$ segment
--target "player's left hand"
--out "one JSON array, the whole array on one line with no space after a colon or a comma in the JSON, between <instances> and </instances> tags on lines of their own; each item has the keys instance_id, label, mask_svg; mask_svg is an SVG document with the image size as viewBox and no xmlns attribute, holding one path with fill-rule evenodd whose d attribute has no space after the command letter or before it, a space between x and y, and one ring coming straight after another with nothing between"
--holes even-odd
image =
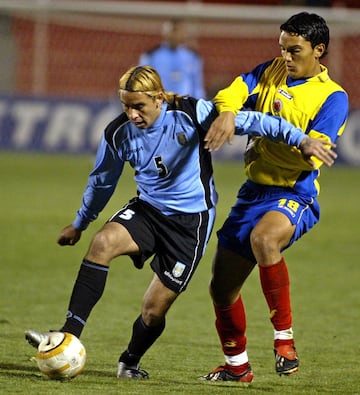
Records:
<instances>
[{"instance_id":1,"label":"player's left hand","mask_svg":"<svg viewBox=\"0 0 360 395\"><path fill-rule=\"evenodd\" d=\"M302 140L299 146L299 148L302 153L305 160L313 167L315 167L315 164L311 157L315 157L321 161L327 166L329 167L333 165L336 158L337 158L337 154L332 150L337 147L334 143L327 141L311 138L309 137Z\"/></svg>"}]
</instances>

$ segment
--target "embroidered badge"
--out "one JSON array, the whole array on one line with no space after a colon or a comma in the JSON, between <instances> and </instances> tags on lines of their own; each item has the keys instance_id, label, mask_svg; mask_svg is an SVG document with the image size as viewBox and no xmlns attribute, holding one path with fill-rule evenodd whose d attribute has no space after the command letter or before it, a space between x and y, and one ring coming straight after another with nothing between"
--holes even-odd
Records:
<instances>
[{"instance_id":1,"label":"embroidered badge","mask_svg":"<svg viewBox=\"0 0 360 395\"><path fill-rule=\"evenodd\" d=\"M177 262L174 267L172 271L172 275L176 278L179 278L183 273L185 269L186 265L180 262Z\"/></svg>"},{"instance_id":2,"label":"embroidered badge","mask_svg":"<svg viewBox=\"0 0 360 395\"><path fill-rule=\"evenodd\" d=\"M281 100L280 99L276 99L273 104L273 110L275 113L279 113L282 109L283 105Z\"/></svg>"},{"instance_id":3,"label":"embroidered badge","mask_svg":"<svg viewBox=\"0 0 360 395\"><path fill-rule=\"evenodd\" d=\"M180 133L178 134L177 135L177 139L179 143L180 144L184 146L188 144L187 138L185 133Z\"/></svg>"}]
</instances>

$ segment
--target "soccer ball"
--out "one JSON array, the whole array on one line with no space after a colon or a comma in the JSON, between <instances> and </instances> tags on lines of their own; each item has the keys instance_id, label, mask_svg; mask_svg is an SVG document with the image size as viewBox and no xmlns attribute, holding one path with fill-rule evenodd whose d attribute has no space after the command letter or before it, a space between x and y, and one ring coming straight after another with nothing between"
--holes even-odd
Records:
<instances>
[{"instance_id":1,"label":"soccer ball","mask_svg":"<svg viewBox=\"0 0 360 395\"><path fill-rule=\"evenodd\" d=\"M46 375L51 379L62 379L73 378L80 374L84 369L86 361L86 351L83 345L77 337L69 333L57 332L49 332L49 338L41 342L38 347L38 351L36 355L37 364L41 372Z\"/></svg>"}]
</instances>

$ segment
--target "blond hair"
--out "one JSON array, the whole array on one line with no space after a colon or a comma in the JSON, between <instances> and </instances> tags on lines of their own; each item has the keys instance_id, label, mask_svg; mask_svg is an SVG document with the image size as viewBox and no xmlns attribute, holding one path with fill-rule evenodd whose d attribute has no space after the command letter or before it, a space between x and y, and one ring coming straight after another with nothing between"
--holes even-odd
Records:
<instances>
[{"instance_id":1,"label":"blond hair","mask_svg":"<svg viewBox=\"0 0 360 395\"><path fill-rule=\"evenodd\" d=\"M119 82L119 91L124 90L130 92L140 92L145 94L154 99L159 93L162 93L166 102L170 103L178 100L181 96L175 93L171 92L166 92L164 88L160 77L157 71L153 67L146 65L142 66L136 66L132 67L120 77Z\"/></svg>"}]
</instances>

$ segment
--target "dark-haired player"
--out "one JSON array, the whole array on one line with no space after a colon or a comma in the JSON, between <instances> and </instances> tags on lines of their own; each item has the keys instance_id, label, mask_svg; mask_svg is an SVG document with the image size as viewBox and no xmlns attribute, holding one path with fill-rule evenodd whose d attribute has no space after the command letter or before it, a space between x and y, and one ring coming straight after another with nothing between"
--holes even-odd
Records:
<instances>
[{"instance_id":1,"label":"dark-haired player","mask_svg":"<svg viewBox=\"0 0 360 395\"><path fill-rule=\"evenodd\" d=\"M218 244L213 265L213 275L210 287L216 318L216 326L226 363L201 378L212 381L235 381L247 383L253 381L253 373L249 363L246 347L246 317L241 295L241 288L254 267L258 265L262 289L269 308L270 318L274 328L275 369L279 375L297 373L299 362L294 342L289 286L290 282L286 265L282 252L316 224L319 220L319 206L317 200L319 189L318 177L321 160L314 169L306 163L297 149L281 143L277 144L267 139L255 137L249 140L245 158L245 171L248 178L239 191L236 202L223 226L218 233ZM329 41L329 29L324 19L317 15L304 12L293 16L280 26L279 44L281 56L255 67L251 72L242 74L234 80L232 84L217 94L214 101L220 114L211 127L206 137L210 150L215 150L226 140L231 141L234 130L234 117L238 110L244 107L282 117L303 130L307 136L334 143L343 132L348 114L348 98L344 90L330 78L326 67L321 64L321 60L327 53Z\"/></svg>"}]
</instances>

